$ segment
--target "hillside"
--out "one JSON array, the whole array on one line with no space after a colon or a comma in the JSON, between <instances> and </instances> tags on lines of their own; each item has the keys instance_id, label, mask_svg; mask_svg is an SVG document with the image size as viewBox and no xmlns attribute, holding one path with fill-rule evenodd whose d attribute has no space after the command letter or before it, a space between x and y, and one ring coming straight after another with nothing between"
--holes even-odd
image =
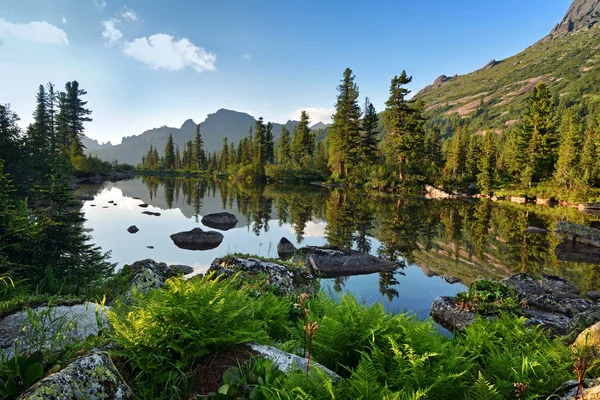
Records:
<instances>
[{"instance_id":1,"label":"hillside","mask_svg":"<svg viewBox=\"0 0 600 400\"><path fill-rule=\"evenodd\" d=\"M433 83L416 94L414 99L424 101L427 115L432 121L444 127L449 118L454 114L472 117L471 127L475 130L486 129L494 129L498 132L518 122L524 109L528 95L538 82L543 81L548 85L557 102L563 102L566 106L582 100L595 103L600 102L600 67L600 25L596 24L600 14L600 0L575 0L563 20L552 31L548 36L516 55L501 61L492 60L481 69L465 75L449 77L442 75Z\"/></svg>"},{"instance_id":2,"label":"hillside","mask_svg":"<svg viewBox=\"0 0 600 400\"><path fill-rule=\"evenodd\" d=\"M168 136L173 134L174 142L182 148L185 142L195 137L196 123L189 118L179 129L165 126L148 130L139 135L124 137L121 144L102 148L88 148L88 153L96 155L102 159L109 161L115 160L134 165L140 162L142 156L146 154L151 145L157 147L159 154L163 152ZM248 135L250 127L254 127L255 119L251 115L231 110L221 109L214 113L208 115L205 121L199 123L206 151L219 151L222 147L223 138L226 137L237 145L240 139ZM273 129L274 138L278 138L283 124L275 123ZM297 125L297 121L288 121L285 125L290 132Z\"/></svg>"}]
</instances>

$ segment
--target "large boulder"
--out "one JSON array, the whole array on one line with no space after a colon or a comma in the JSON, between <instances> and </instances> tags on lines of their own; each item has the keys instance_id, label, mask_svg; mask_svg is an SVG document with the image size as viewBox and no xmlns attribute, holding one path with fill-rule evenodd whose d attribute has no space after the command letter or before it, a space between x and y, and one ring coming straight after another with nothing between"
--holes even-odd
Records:
<instances>
[{"instance_id":1,"label":"large boulder","mask_svg":"<svg viewBox=\"0 0 600 400\"><path fill-rule=\"evenodd\" d=\"M571 240L567 240L557 245L555 249L555 254L559 260L571 262L582 262L594 264L600 264L600 248L577 242Z\"/></svg>"},{"instance_id":2,"label":"large boulder","mask_svg":"<svg viewBox=\"0 0 600 400\"><path fill-rule=\"evenodd\" d=\"M253 276L262 275L268 276L264 284L275 288L277 292L283 294L315 293L317 290L317 282L310 272L306 268L300 267L292 267L282 264L270 261L266 261L255 258L246 258L229 256L227 257L215 259L208 270L207 274L213 273L220 275L231 276L241 271L242 279L247 280Z\"/></svg>"},{"instance_id":3,"label":"large boulder","mask_svg":"<svg viewBox=\"0 0 600 400\"><path fill-rule=\"evenodd\" d=\"M559 221L556 227L556 232L566 237L570 240L596 247L600 247L600 229L591 228L587 226L566 221Z\"/></svg>"},{"instance_id":4,"label":"large boulder","mask_svg":"<svg viewBox=\"0 0 600 400\"><path fill-rule=\"evenodd\" d=\"M600 322L597 323L589 327L579 334L572 346L575 353L588 351L596 358L600 356Z\"/></svg>"},{"instance_id":5,"label":"large boulder","mask_svg":"<svg viewBox=\"0 0 600 400\"><path fill-rule=\"evenodd\" d=\"M279 258L283 260L287 260L293 256L297 250L297 249L287 238L283 237L282 237L279 242L277 246L277 250Z\"/></svg>"},{"instance_id":6,"label":"large boulder","mask_svg":"<svg viewBox=\"0 0 600 400\"><path fill-rule=\"evenodd\" d=\"M475 313L471 311L462 308L457 302L455 298L447 296L440 296L434 300L430 309L430 315L439 325L453 332L463 330L475 320Z\"/></svg>"},{"instance_id":7,"label":"large boulder","mask_svg":"<svg viewBox=\"0 0 600 400\"><path fill-rule=\"evenodd\" d=\"M577 295L581 292L579 288L565 279L557 276L544 274L542 279L541 286L545 291L556 295L557 294L568 293Z\"/></svg>"},{"instance_id":8,"label":"large boulder","mask_svg":"<svg viewBox=\"0 0 600 400\"><path fill-rule=\"evenodd\" d=\"M96 335L100 329L107 325L105 312L108 308L95 303L89 303L73 304L75 305L42 306L29 310L24 310L8 315L0 320L0 352L7 356L11 356L16 348L19 352L39 350L44 349L59 350L63 346L74 341L82 340L91 335ZM60 341L55 340L58 335L62 336Z\"/></svg>"},{"instance_id":9,"label":"large boulder","mask_svg":"<svg viewBox=\"0 0 600 400\"><path fill-rule=\"evenodd\" d=\"M235 227L239 220L232 214L227 212L222 212L220 213L215 213L206 215L202 217L201 222L206 226L210 228L226 231Z\"/></svg>"},{"instance_id":10,"label":"large boulder","mask_svg":"<svg viewBox=\"0 0 600 400\"><path fill-rule=\"evenodd\" d=\"M132 276L131 283L125 294L126 301L130 300L131 296L134 291L140 292L146 294L151 290L161 288L166 280L170 278L192 272L189 271L190 267L174 265L169 267L166 263L160 263L150 259L145 259L133 263L130 268Z\"/></svg>"},{"instance_id":11,"label":"large boulder","mask_svg":"<svg viewBox=\"0 0 600 400\"><path fill-rule=\"evenodd\" d=\"M190 250L208 250L216 248L220 245L224 237L221 233L214 231L204 231L200 228L195 228L190 231L177 233L170 235L170 237L178 248Z\"/></svg>"},{"instance_id":12,"label":"large boulder","mask_svg":"<svg viewBox=\"0 0 600 400\"><path fill-rule=\"evenodd\" d=\"M89 356L78 358L58 373L52 374L38 382L18 398L24 400L48 400L81 399L95 400L106 399L124 400L134 398L133 393L121 377L117 369L107 353L96 353Z\"/></svg>"},{"instance_id":13,"label":"large boulder","mask_svg":"<svg viewBox=\"0 0 600 400\"><path fill-rule=\"evenodd\" d=\"M582 398L582 393L578 390L577 381L573 380L566 383L562 385L558 392L563 394L558 400L579 400L585 398L587 400L600 400L600 380L596 379L585 379L583 386L583 396Z\"/></svg>"},{"instance_id":14,"label":"large boulder","mask_svg":"<svg viewBox=\"0 0 600 400\"><path fill-rule=\"evenodd\" d=\"M275 347L257 344L250 344L249 347L254 351L258 353L261 357L272 361L275 366L281 371L285 373L295 369L299 369L306 371L308 364L308 359L289 353L280 350ZM313 361L310 364L311 367L319 369L335 382L339 382L342 378L334 372L320 364Z\"/></svg>"},{"instance_id":15,"label":"large boulder","mask_svg":"<svg viewBox=\"0 0 600 400\"><path fill-rule=\"evenodd\" d=\"M403 266L365 253L354 250L343 250L335 248L310 246L299 249L292 258L292 262L300 262L310 269L315 276L323 278L332 278L382 272L395 270Z\"/></svg>"}]
</instances>

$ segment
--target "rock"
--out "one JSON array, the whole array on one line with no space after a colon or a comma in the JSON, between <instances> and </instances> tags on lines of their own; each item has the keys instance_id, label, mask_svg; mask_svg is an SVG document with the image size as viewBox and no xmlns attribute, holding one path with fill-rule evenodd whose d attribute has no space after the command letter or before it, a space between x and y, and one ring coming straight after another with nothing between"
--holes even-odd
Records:
<instances>
[{"instance_id":1,"label":"rock","mask_svg":"<svg viewBox=\"0 0 600 400\"><path fill-rule=\"evenodd\" d=\"M521 296L525 298L529 298L535 295L543 295L544 291L542 287L531 275L527 274L517 274L504 279L500 281L503 284L514 289Z\"/></svg>"},{"instance_id":2,"label":"rock","mask_svg":"<svg viewBox=\"0 0 600 400\"><path fill-rule=\"evenodd\" d=\"M578 400L582 399L582 394L578 390L577 385L577 381L573 380L566 383L559 389L558 393L566 393L560 397L559 400ZM596 379L592 380L586 379L583 386L584 386L583 395L586 400L600 400L600 380Z\"/></svg>"},{"instance_id":3,"label":"rock","mask_svg":"<svg viewBox=\"0 0 600 400\"><path fill-rule=\"evenodd\" d=\"M135 262L131 265L131 272L133 276L129 287L125 294L126 301L129 302L134 291L146 294L151 290L161 288L166 280L170 278L182 275L183 272L164 263L159 263L150 259L146 259Z\"/></svg>"},{"instance_id":4,"label":"rock","mask_svg":"<svg viewBox=\"0 0 600 400\"><path fill-rule=\"evenodd\" d=\"M216 213L210 214L203 216L201 220L202 224L208 227L221 230L226 231L235 227L239 220L232 214L227 212L222 212L220 213Z\"/></svg>"},{"instance_id":5,"label":"rock","mask_svg":"<svg viewBox=\"0 0 600 400\"><path fill-rule=\"evenodd\" d=\"M220 245L224 237L221 233L214 231L204 231L200 228L195 228L190 231L177 233L170 235L170 237L177 247L190 250L207 250L216 248Z\"/></svg>"},{"instance_id":6,"label":"rock","mask_svg":"<svg viewBox=\"0 0 600 400\"><path fill-rule=\"evenodd\" d=\"M596 0L574 0L569 8L562 21L553 28L548 38L554 38L566 35L569 32L582 29L588 29L594 26L598 21L598 13L600 13L600 3Z\"/></svg>"},{"instance_id":7,"label":"rock","mask_svg":"<svg viewBox=\"0 0 600 400\"><path fill-rule=\"evenodd\" d=\"M560 277L552 275L548 275L544 274L542 279L541 286L546 292L549 292L554 294L562 292L569 293L577 295L581 292L579 288L566 280Z\"/></svg>"},{"instance_id":8,"label":"rock","mask_svg":"<svg viewBox=\"0 0 600 400\"><path fill-rule=\"evenodd\" d=\"M114 200L112 200L108 201L109 204L113 204L114 202Z\"/></svg>"},{"instance_id":9,"label":"rock","mask_svg":"<svg viewBox=\"0 0 600 400\"><path fill-rule=\"evenodd\" d=\"M149 205L147 203L144 203L137 205L142 208L147 208Z\"/></svg>"},{"instance_id":10,"label":"rock","mask_svg":"<svg viewBox=\"0 0 600 400\"><path fill-rule=\"evenodd\" d=\"M439 189L436 188L430 185L425 185L426 197L432 199L444 199L455 198L456 196Z\"/></svg>"},{"instance_id":11,"label":"rock","mask_svg":"<svg viewBox=\"0 0 600 400\"><path fill-rule=\"evenodd\" d=\"M572 241L564 241L555 247L555 254L559 260L573 262L583 262L593 264L600 264L600 248Z\"/></svg>"},{"instance_id":12,"label":"rock","mask_svg":"<svg viewBox=\"0 0 600 400\"><path fill-rule=\"evenodd\" d=\"M287 260L293 256L293 255L297 250L297 249L287 238L283 237L282 237L279 242L277 246L277 250L279 258L283 260Z\"/></svg>"},{"instance_id":13,"label":"rock","mask_svg":"<svg viewBox=\"0 0 600 400\"><path fill-rule=\"evenodd\" d=\"M106 209L110 207L107 206L103 206L102 208Z\"/></svg>"},{"instance_id":14,"label":"rock","mask_svg":"<svg viewBox=\"0 0 600 400\"><path fill-rule=\"evenodd\" d=\"M177 265L169 265L169 269L170 268L183 274L186 275L194 272L194 270L192 267L185 265L179 265L175 264Z\"/></svg>"},{"instance_id":15,"label":"rock","mask_svg":"<svg viewBox=\"0 0 600 400\"><path fill-rule=\"evenodd\" d=\"M600 356L600 321L595 324L587 328L582 332L578 336L575 341L572 345L572 349L576 352L588 351L596 358Z\"/></svg>"},{"instance_id":16,"label":"rock","mask_svg":"<svg viewBox=\"0 0 600 400\"><path fill-rule=\"evenodd\" d=\"M442 277L447 283L452 284L460 283L463 281L459 278L446 275L442 276Z\"/></svg>"},{"instance_id":17,"label":"rock","mask_svg":"<svg viewBox=\"0 0 600 400\"><path fill-rule=\"evenodd\" d=\"M557 233L566 236L568 239L591 246L600 247L600 229L597 229L582 225L565 221L561 221L557 223L556 230Z\"/></svg>"},{"instance_id":18,"label":"rock","mask_svg":"<svg viewBox=\"0 0 600 400\"><path fill-rule=\"evenodd\" d=\"M94 196L86 195L78 195L80 196L76 196L76 200L85 201L92 201L94 200Z\"/></svg>"},{"instance_id":19,"label":"rock","mask_svg":"<svg viewBox=\"0 0 600 400\"><path fill-rule=\"evenodd\" d=\"M528 226L530 227L526 228L525 233L536 234L544 234L548 232L546 229L541 228L533 226Z\"/></svg>"},{"instance_id":20,"label":"rock","mask_svg":"<svg viewBox=\"0 0 600 400\"><path fill-rule=\"evenodd\" d=\"M548 206L554 203L554 201L553 199L537 198L536 197L536 202L535 200L536 205L543 205Z\"/></svg>"},{"instance_id":21,"label":"rock","mask_svg":"<svg viewBox=\"0 0 600 400\"><path fill-rule=\"evenodd\" d=\"M475 320L475 313L461 308L453 297L445 296L440 296L435 299L430 309L430 315L438 324L451 331L459 331L463 330Z\"/></svg>"},{"instance_id":22,"label":"rock","mask_svg":"<svg viewBox=\"0 0 600 400\"><path fill-rule=\"evenodd\" d=\"M147 211L143 211L142 214L154 216L160 216L161 214L162 213Z\"/></svg>"},{"instance_id":23,"label":"rock","mask_svg":"<svg viewBox=\"0 0 600 400\"><path fill-rule=\"evenodd\" d=\"M525 204L527 201L526 197L522 196L512 196L510 199L511 202L521 204Z\"/></svg>"},{"instance_id":24,"label":"rock","mask_svg":"<svg viewBox=\"0 0 600 400\"><path fill-rule=\"evenodd\" d=\"M260 354L261 357L272 361L275 366L281 371L285 373L290 371L296 368L306 372L308 363L308 359L289 353L285 352L271 346L256 344L250 344L249 347L254 351ZM310 366L319 369L332 379L334 383L343 379L334 372L325 367L317 362L311 361Z\"/></svg>"},{"instance_id":25,"label":"rock","mask_svg":"<svg viewBox=\"0 0 600 400\"><path fill-rule=\"evenodd\" d=\"M600 291L589 291L584 295L590 299L596 301L600 300Z\"/></svg>"},{"instance_id":26,"label":"rock","mask_svg":"<svg viewBox=\"0 0 600 400\"><path fill-rule=\"evenodd\" d=\"M129 227L128 226L127 230L129 233L134 234L138 232L139 230L140 229L136 227L138 226L133 225Z\"/></svg>"},{"instance_id":27,"label":"rock","mask_svg":"<svg viewBox=\"0 0 600 400\"><path fill-rule=\"evenodd\" d=\"M94 204L90 204L90 207L96 207L96 205Z\"/></svg>"},{"instance_id":28,"label":"rock","mask_svg":"<svg viewBox=\"0 0 600 400\"><path fill-rule=\"evenodd\" d=\"M146 248L150 249L154 249L154 246L146 246Z\"/></svg>"},{"instance_id":29,"label":"rock","mask_svg":"<svg viewBox=\"0 0 600 400\"><path fill-rule=\"evenodd\" d=\"M108 307L102 308L99 304L89 302L80 304L55 306L43 306L30 310L24 310L8 315L0 320L0 351L6 356L12 356L16 340L17 351L32 351L40 349L46 349L59 350L68 343L86 338L91 335L96 335L106 322L105 311ZM29 313L35 315L35 324L29 317ZM55 341L57 334L61 334L61 340ZM52 346L61 346L56 349Z\"/></svg>"},{"instance_id":30,"label":"rock","mask_svg":"<svg viewBox=\"0 0 600 400\"><path fill-rule=\"evenodd\" d=\"M504 196L493 196L492 195L491 200L495 202L497 201L501 201L506 199L506 197Z\"/></svg>"},{"instance_id":31,"label":"rock","mask_svg":"<svg viewBox=\"0 0 600 400\"><path fill-rule=\"evenodd\" d=\"M578 334L587 328L595 324L600 321L600 305L596 304L586 310L575 315L572 319L570 328L569 328L572 333ZM575 336L571 339L574 340Z\"/></svg>"},{"instance_id":32,"label":"rock","mask_svg":"<svg viewBox=\"0 0 600 400\"><path fill-rule=\"evenodd\" d=\"M582 211L595 210L600 210L600 203L583 203L578 205L578 210Z\"/></svg>"},{"instance_id":33,"label":"rock","mask_svg":"<svg viewBox=\"0 0 600 400\"><path fill-rule=\"evenodd\" d=\"M403 266L368 254L353 250L342 250L334 248L322 247L308 246L300 249L296 252L292 259L293 262L302 262L306 267L310 269L315 276L323 278L332 278L357 275L396 270Z\"/></svg>"},{"instance_id":34,"label":"rock","mask_svg":"<svg viewBox=\"0 0 600 400\"><path fill-rule=\"evenodd\" d=\"M242 272L242 279L247 279L251 276L261 274L268 275L267 284L276 287L278 291L284 294L288 294L292 293L299 294L304 292L309 293L316 293L316 280L308 269L301 267L293 268L279 263L252 258L229 257L215 259L208 270L207 274L212 273L219 275L231 276L238 272Z\"/></svg>"},{"instance_id":35,"label":"rock","mask_svg":"<svg viewBox=\"0 0 600 400\"><path fill-rule=\"evenodd\" d=\"M524 309L526 319L525 326L540 326L549 330L556 335L566 335L569 331L571 322L570 318L564 315L550 312L531 309Z\"/></svg>"},{"instance_id":36,"label":"rock","mask_svg":"<svg viewBox=\"0 0 600 400\"><path fill-rule=\"evenodd\" d=\"M22 400L50 400L73 399L112 399L121 400L134 398L133 393L121 377L108 354L104 353L97 353L76 359L59 372L48 376L34 385L18 398Z\"/></svg>"}]
</instances>

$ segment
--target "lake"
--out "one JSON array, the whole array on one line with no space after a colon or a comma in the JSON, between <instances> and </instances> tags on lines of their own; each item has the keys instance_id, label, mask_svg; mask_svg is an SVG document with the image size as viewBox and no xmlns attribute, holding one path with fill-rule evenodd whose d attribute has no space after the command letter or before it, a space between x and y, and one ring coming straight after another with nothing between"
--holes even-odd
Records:
<instances>
[{"instance_id":1,"label":"lake","mask_svg":"<svg viewBox=\"0 0 600 400\"><path fill-rule=\"evenodd\" d=\"M406 266L398 271L322 280L321 287L333 294L348 291L367 304L380 301L389 312L411 312L422 318L427 317L430 305L438 295L453 295L464 290L476 279L504 277L516 272L527 272L539 277L544 273L559 275L579 285L583 291L600 289L600 262L573 262L571 256L560 253L562 239L553 233L540 234L525 232L531 226L552 230L557 221L564 220L600 227L600 217L585 214L568 207L550 207L472 200L433 201L414 196L402 196L316 187L272 186L258 188L226 182L215 182L189 178L161 178L154 176L142 176L130 180L80 188L77 194L93 196L93 200L84 202L83 209L92 241L111 254L111 260L119 267L147 258L172 264L193 266L195 273L204 273L215 258L234 253L245 253L277 258L276 245L283 236L299 247L308 245L352 248L388 259L404 261ZM217 249L202 251L180 249L169 239L171 234L199 227L210 231L200 221L202 216L224 211L234 214L240 220L235 228L222 233L225 239ZM140 231L131 235L126 229L135 224ZM459 278L463 283L448 284L447 277ZM158 212L161 216L145 215L142 211ZM141 203L149 204L147 208L140 208Z\"/></svg>"}]
</instances>

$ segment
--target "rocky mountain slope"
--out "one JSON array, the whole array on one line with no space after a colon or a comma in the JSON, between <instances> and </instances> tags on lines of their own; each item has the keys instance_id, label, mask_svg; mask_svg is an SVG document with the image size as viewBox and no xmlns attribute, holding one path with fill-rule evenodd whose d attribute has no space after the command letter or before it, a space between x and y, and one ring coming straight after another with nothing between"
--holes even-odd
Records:
<instances>
[{"instance_id":1,"label":"rocky mountain slope","mask_svg":"<svg viewBox=\"0 0 600 400\"><path fill-rule=\"evenodd\" d=\"M557 102L562 102L568 105L582 101L600 103L600 24L595 24L600 18L600 0L575 0L562 21L556 26L548 36L516 55L500 61L493 60L480 69L465 75L449 77L442 75L433 83L416 94L415 99L424 101L427 114L431 121L444 127L449 127L448 121L455 115L472 117L471 128L475 130L493 129L498 132L517 123L525 107L527 97L537 83L543 81L548 85Z\"/></svg>"},{"instance_id":2,"label":"rocky mountain slope","mask_svg":"<svg viewBox=\"0 0 600 400\"><path fill-rule=\"evenodd\" d=\"M173 135L174 143L179 145L181 151L186 141L194 139L197 124L189 118L179 129L165 126L148 130L139 135L124 137L121 144L113 146L107 146L100 148L94 146L88 147L87 152L108 161L116 160L120 162L136 165L147 152L151 145L158 149L159 154L163 153L168 136ZM221 151L223 138L226 137L237 145L240 139L248 135L250 127L254 126L256 120L249 114L225 109L221 109L214 113L208 115L205 121L200 123L201 134L204 141L205 151ZM275 123L273 127L274 138L278 138L283 124ZM288 130L292 131L298 121L288 121L285 125Z\"/></svg>"}]
</instances>

